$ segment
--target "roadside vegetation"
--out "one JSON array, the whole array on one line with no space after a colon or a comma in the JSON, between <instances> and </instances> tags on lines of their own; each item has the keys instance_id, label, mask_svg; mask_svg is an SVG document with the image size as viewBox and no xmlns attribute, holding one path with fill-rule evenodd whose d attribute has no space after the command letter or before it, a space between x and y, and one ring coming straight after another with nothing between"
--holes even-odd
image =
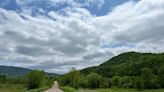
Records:
<instances>
[{"instance_id":1,"label":"roadside vegetation","mask_svg":"<svg viewBox=\"0 0 164 92\"><path fill-rule=\"evenodd\" d=\"M112 88L104 88L90 89L76 89L69 87L62 87L61 89L65 92L164 92L164 89L146 89L141 91L141 90L126 88L114 88L116 87Z\"/></svg>"},{"instance_id":2,"label":"roadside vegetation","mask_svg":"<svg viewBox=\"0 0 164 92\"><path fill-rule=\"evenodd\" d=\"M117 87L118 88L134 88L140 91L144 90L145 89L158 89L163 88L163 82L164 82L163 78L163 74L154 75L150 69L148 68L143 68L141 74L141 76L114 76L110 78L106 78L96 73L92 73L87 75L80 74L80 71L75 71L77 70L72 71L69 73L59 78L58 80L60 84L60 85L65 86L69 86L76 89L83 88L88 89L105 88ZM160 72L164 71L164 67L162 66L163 67L159 67L159 72Z\"/></svg>"},{"instance_id":3,"label":"roadside vegetation","mask_svg":"<svg viewBox=\"0 0 164 92\"><path fill-rule=\"evenodd\" d=\"M44 89L48 89L53 83L53 79L54 81L53 77L48 77L46 76L44 71L32 70L34 71L32 71L25 76L21 77L9 77L5 75L1 75L0 78L0 92L40 92L46 90Z\"/></svg>"},{"instance_id":4,"label":"roadside vegetation","mask_svg":"<svg viewBox=\"0 0 164 92\"><path fill-rule=\"evenodd\" d=\"M164 92L164 89L146 89L142 91L140 91L133 89L124 89L118 88L115 88L111 89L95 89L91 90L81 89L74 92Z\"/></svg>"}]
</instances>

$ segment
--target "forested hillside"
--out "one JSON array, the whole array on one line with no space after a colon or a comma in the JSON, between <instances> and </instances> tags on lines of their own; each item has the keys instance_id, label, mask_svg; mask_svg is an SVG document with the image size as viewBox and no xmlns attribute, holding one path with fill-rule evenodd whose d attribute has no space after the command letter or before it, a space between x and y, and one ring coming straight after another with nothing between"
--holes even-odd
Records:
<instances>
[{"instance_id":1,"label":"forested hillside","mask_svg":"<svg viewBox=\"0 0 164 92\"><path fill-rule=\"evenodd\" d=\"M5 75L11 77L19 77L27 75L27 74L33 70L30 69L23 68L19 67L7 66L0 66L0 75ZM50 73L46 73L47 76L55 76L58 74Z\"/></svg>"},{"instance_id":2,"label":"forested hillside","mask_svg":"<svg viewBox=\"0 0 164 92\"><path fill-rule=\"evenodd\" d=\"M5 66L0 66L0 75L14 76L15 77L21 76L25 75L31 71L30 69L21 68L17 67Z\"/></svg>"},{"instance_id":3,"label":"forested hillside","mask_svg":"<svg viewBox=\"0 0 164 92\"><path fill-rule=\"evenodd\" d=\"M158 73L158 69L162 66L164 65L164 53L157 54L147 53L127 52L129 53L124 53L112 58L112 59L109 60L99 66L95 67L88 68L81 70L81 73L86 74L93 72L97 73L104 77L111 77L116 75L121 76L140 76L141 74L142 67L143 68L149 68L153 73L154 74L156 75Z\"/></svg>"},{"instance_id":4,"label":"forested hillside","mask_svg":"<svg viewBox=\"0 0 164 92\"><path fill-rule=\"evenodd\" d=\"M157 54L149 53L143 53L131 52L127 52L129 53L124 53L114 57L111 59L98 66L88 68L78 71L74 70L67 74L61 77L59 81L60 81L61 85L74 87L77 88L81 87L84 88L109 88L113 86L115 86L123 88L136 88L140 90L143 89L149 89L160 88L164 88L164 53Z\"/></svg>"}]
</instances>

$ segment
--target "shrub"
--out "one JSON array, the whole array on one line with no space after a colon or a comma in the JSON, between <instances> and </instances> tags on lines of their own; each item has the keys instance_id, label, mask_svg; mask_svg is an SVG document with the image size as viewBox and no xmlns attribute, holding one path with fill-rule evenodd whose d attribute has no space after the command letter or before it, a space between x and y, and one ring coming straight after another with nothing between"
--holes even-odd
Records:
<instances>
[{"instance_id":1,"label":"shrub","mask_svg":"<svg viewBox=\"0 0 164 92\"><path fill-rule=\"evenodd\" d=\"M27 83L28 89L33 89L38 88L42 86L43 86L43 85L45 81L45 72L43 71L34 70L30 72L27 76L28 80Z\"/></svg>"}]
</instances>

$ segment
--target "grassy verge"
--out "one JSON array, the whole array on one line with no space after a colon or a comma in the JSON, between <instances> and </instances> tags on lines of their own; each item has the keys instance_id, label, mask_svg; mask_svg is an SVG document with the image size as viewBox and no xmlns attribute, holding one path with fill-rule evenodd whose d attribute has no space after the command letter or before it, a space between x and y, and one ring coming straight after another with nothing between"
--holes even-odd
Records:
<instances>
[{"instance_id":1,"label":"grassy verge","mask_svg":"<svg viewBox=\"0 0 164 92\"><path fill-rule=\"evenodd\" d=\"M73 88L69 87L61 87L61 89L65 92L164 92L164 89L147 89L140 91L139 91L135 89L126 89L118 88L104 89L79 89L77 90Z\"/></svg>"},{"instance_id":2,"label":"grassy verge","mask_svg":"<svg viewBox=\"0 0 164 92\"><path fill-rule=\"evenodd\" d=\"M61 87L61 89L65 92L77 92L77 90L73 89L75 88L67 87Z\"/></svg>"},{"instance_id":3,"label":"grassy verge","mask_svg":"<svg viewBox=\"0 0 164 92\"><path fill-rule=\"evenodd\" d=\"M0 84L0 92L23 92L27 89L24 87L22 86L24 85L18 84L13 85L7 84Z\"/></svg>"},{"instance_id":4,"label":"grassy verge","mask_svg":"<svg viewBox=\"0 0 164 92\"><path fill-rule=\"evenodd\" d=\"M155 89L147 90L139 91L135 89L123 89L119 88L105 89L93 89L95 90L87 89L81 89L77 90L73 88L69 87L61 87L61 89L65 92L164 92L164 89ZM40 89L27 90L24 85L20 84L13 85L9 84L0 84L0 92L41 92L49 88L48 87L38 88Z\"/></svg>"},{"instance_id":5,"label":"grassy verge","mask_svg":"<svg viewBox=\"0 0 164 92\"><path fill-rule=\"evenodd\" d=\"M164 89L155 89L147 90L139 91L135 89L120 89L116 88L118 89L101 89L91 90L87 89L89 90L85 89L81 89L75 92L164 92Z\"/></svg>"},{"instance_id":6,"label":"grassy verge","mask_svg":"<svg viewBox=\"0 0 164 92\"><path fill-rule=\"evenodd\" d=\"M48 87L38 88L40 89L27 90L25 86L21 84L13 84L15 85L11 84L0 84L0 92L41 92L49 88Z\"/></svg>"},{"instance_id":7,"label":"grassy verge","mask_svg":"<svg viewBox=\"0 0 164 92\"><path fill-rule=\"evenodd\" d=\"M30 90L26 90L25 92L41 92L46 90L47 88L48 90L48 87L44 87L42 88Z\"/></svg>"}]
</instances>

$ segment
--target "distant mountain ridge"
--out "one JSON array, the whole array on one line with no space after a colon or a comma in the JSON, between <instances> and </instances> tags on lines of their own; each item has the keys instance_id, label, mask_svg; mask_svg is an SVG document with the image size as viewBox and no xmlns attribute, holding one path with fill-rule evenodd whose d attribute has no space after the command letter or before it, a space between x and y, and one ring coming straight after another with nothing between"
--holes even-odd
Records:
<instances>
[{"instance_id":1,"label":"distant mountain ridge","mask_svg":"<svg viewBox=\"0 0 164 92\"><path fill-rule=\"evenodd\" d=\"M116 75L121 76L140 76L142 68L149 68L154 72L152 73L157 74L158 70L159 67L164 66L164 53L157 53L159 54L151 53L147 53L131 52L126 52L128 53L123 53L119 55L114 57L109 60L98 66L97 66L86 68L82 70L81 71L82 74L88 74L94 72L99 74L104 77L111 77Z\"/></svg>"},{"instance_id":2,"label":"distant mountain ridge","mask_svg":"<svg viewBox=\"0 0 164 92\"><path fill-rule=\"evenodd\" d=\"M17 77L24 76L30 72L31 71L33 70L24 68L19 67L9 66L0 66L0 75L6 75L10 77ZM47 76L56 76L59 74L50 73L46 73Z\"/></svg>"}]
</instances>

